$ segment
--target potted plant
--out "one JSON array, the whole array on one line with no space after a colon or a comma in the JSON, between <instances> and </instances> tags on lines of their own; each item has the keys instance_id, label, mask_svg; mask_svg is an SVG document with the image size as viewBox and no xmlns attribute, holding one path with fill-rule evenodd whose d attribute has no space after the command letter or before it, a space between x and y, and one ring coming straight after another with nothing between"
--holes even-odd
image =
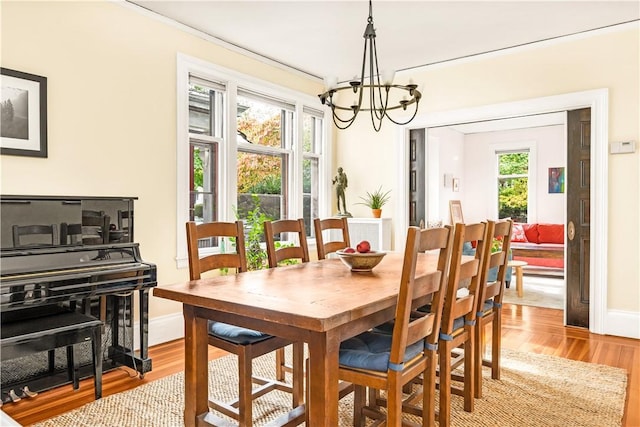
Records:
<instances>
[{"instance_id":1,"label":"potted plant","mask_svg":"<svg viewBox=\"0 0 640 427\"><path fill-rule=\"evenodd\" d=\"M380 218L381 214L381 210L383 206L387 203L390 197L389 195L390 191L383 191L381 186L379 189L371 193L367 192L365 197L359 197L364 202L358 203L369 207L372 211L373 216L376 218Z\"/></svg>"}]
</instances>

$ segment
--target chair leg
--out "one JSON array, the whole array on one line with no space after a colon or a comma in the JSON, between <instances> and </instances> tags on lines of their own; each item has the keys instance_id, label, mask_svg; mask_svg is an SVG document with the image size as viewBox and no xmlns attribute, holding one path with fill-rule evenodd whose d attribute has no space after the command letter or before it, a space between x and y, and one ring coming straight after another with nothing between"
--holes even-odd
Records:
<instances>
[{"instance_id":1,"label":"chair leg","mask_svg":"<svg viewBox=\"0 0 640 427\"><path fill-rule=\"evenodd\" d=\"M493 324L492 335L492 346L491 369L491 374L493 379L500 379L500 362L501 340L501 308L497 308L497 310L494 316L492 324Z\"/></svg>"},{"instance_id":2,"label":"chair leg","mask_svg":"<svg viewBox=\"0 0 640 427\"><path fill-rule=\"evenodd\" d=\"M304 342L295 342L292 347L293 356L292 359L293 368L292 375L292 389L293 409L299 406L303 403L304 393ZM284 352L284 349L280 349Z\"/></svg>"},{"instance_id":3,"label":"chair leg","mask_svg":"<svg viewBox=\"0 0 640 427\"><path fill-rule=\"evenodd\" d=\"M446 427L450 426L451 420L451 356L452 346L451 341L442 341L441 339L439 350L439 394L440 398L439 405L439 413L438 418L440 427Z\"/></svg>"},{"instance_id":4,"label":"chair leg","mask_svg":"<svg viewBox=\"0 0 640 427\"><path fill-rule=\"evenodd\" d=\"M241 346L238 355L239 392L238 419L240 427L252 427L252 356L250 348L252 346Z\"/></svg>"},{"instance_id":5,"label":"chair leg","mask_svg":"<svg viewBox=\"0 0 640 427\"><path fill-rule=\"evenodd\" d=\"M402 385L398 380L397 376L392 376L388 379L387 402L387 426L392 427L400 427L402 424L402 399L403 401Z\"/></svg>"},{"instance_id":6,"label":"chair leg","mask_svg":"<svg viewBox=\"0 0 640 427\"><path fill-rule=\"evenodd\" d=\"M423 389L422 393L423 401L423 409L422 413L423 419L423 426L428 427L435 427L435 404L436 382L436 375L437 353L436 351L425 350L430 351L430 355L423 373L423 381L422 379Z\"/></svg>"},{"instance_id":7,"label":"chair leg","mask_svg":"<svg viewBox=\"0 0 640 427\"><path fill-rule=\"evenodd\" d=\"M366 387L359 385L354 385L354 401L353 406L354 410L353 415L353 423L354 427L365 427L365 418L363 414L363 409L366 403Z\"/></svg>"},{"instance_id":8,"label":"chair leg","mask_svg":"<svg viewBox=\"0 0 640 427\"><path fill-rule=\"evenodd\" d=\"M468 331L468 338L464 345L464 382L463 386L464 388L463 392L464 398L464 410L468 412L473 412L474 408L475 378L475 359L474 361L475 342L474 329Z\"/></svg>"},{"instance_id":9,"label":"chair leg","mask_svg":"<svg viewBox=\"0 0 640 427\"><path fill-rule=\"evenodd\" d=\"M476 341L474 352L475 380L474 398L482 398L482 364L485 346L485 326L481 317L477 319L477 323L474 330Z\"/></svg>"},{"instance_id":10,"label":"chair leg","mask_svg":"<svg viewBox=\"0 0 640 427\"><path fill-rule=\"evenodd\" d=\"M285 352L284 348L280 348L275 351L276 357L276 380L283 382L285 381Z\"/></svg>"}]
</instances>

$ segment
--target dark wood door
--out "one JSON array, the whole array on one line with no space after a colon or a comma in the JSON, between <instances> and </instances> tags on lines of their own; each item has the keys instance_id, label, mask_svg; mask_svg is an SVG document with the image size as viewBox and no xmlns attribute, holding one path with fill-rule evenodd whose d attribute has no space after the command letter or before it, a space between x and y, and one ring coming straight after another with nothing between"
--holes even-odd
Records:
<instances>
[{"instance_id":1,"label":"dark wood door","mask_svg":"<svg viewBox=\"0 0 640 427\"><path fill-rule=\"evenodd\" d=\"M410 130L409 163L409 225L414 226L419 226L421 221L426 222L425 208L426 210L425 198L426 194L425 181L425 129L418 129L414 130Z\"/></svg>"},{"instance_id":2,"label":"dark wood door","mask_svg":"<svg viewBox=\"0 0 640 427\"><path fill-rule=\"evenodd\" d=\"M591 145L590 124L591 112L590 108L568 111L567 172L566 186L567 190L567 223L565 240L567 249L567 264L565 269L567 292L567 302L566 311L567 325L589 328L590 252L590 151Z\"/></svg>"}]
</instances>

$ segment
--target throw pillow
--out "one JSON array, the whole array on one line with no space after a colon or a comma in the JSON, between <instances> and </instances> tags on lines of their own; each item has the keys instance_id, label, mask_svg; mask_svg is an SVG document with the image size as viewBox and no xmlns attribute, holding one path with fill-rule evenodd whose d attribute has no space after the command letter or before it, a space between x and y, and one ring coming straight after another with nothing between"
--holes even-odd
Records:
<instances>
[{"instance_id":1,"label":"throw pillow","mask_svg":"<svg viewBox=\"0 0 640 427\"><path fill-rule=\"evenodd\" d=\"M539 236L540 243L545 243L564 244L564 224L538 224L538 228Z\"/></svg>"},{"instance_id":2,"label":"throw pillow","mask_svg":"<svg viewBox=\"0 0 640 427\"><path fill-rule=\"evenodd\" d=\"M511 241L512 242L526 242L528 241L525 234L523 226L521 223L514 223L512 228Z\"/></svg>"}]
</instances>

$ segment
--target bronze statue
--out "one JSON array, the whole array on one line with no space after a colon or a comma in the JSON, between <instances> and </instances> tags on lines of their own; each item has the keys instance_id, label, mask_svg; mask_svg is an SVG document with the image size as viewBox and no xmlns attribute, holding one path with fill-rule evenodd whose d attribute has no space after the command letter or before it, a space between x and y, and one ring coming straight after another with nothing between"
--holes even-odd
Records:
<instances>
[{"instance_id":1,"label":"bronze statue","mask_svg":"<svg viewBox=\"0 0 640 427\"><path fill-rule=\"evenodd\" d=\"M344 172L342 167L338 167L338 174L334 177L332 181L333 185L336 185L336 192L337 200L338 216L344 216L349 217L353 216L347 211L345 196L345 191L348 185L348 181L347 176ZM340 209L341 205L341 200L343 210Z\"/></svg>"}]
</instances>

